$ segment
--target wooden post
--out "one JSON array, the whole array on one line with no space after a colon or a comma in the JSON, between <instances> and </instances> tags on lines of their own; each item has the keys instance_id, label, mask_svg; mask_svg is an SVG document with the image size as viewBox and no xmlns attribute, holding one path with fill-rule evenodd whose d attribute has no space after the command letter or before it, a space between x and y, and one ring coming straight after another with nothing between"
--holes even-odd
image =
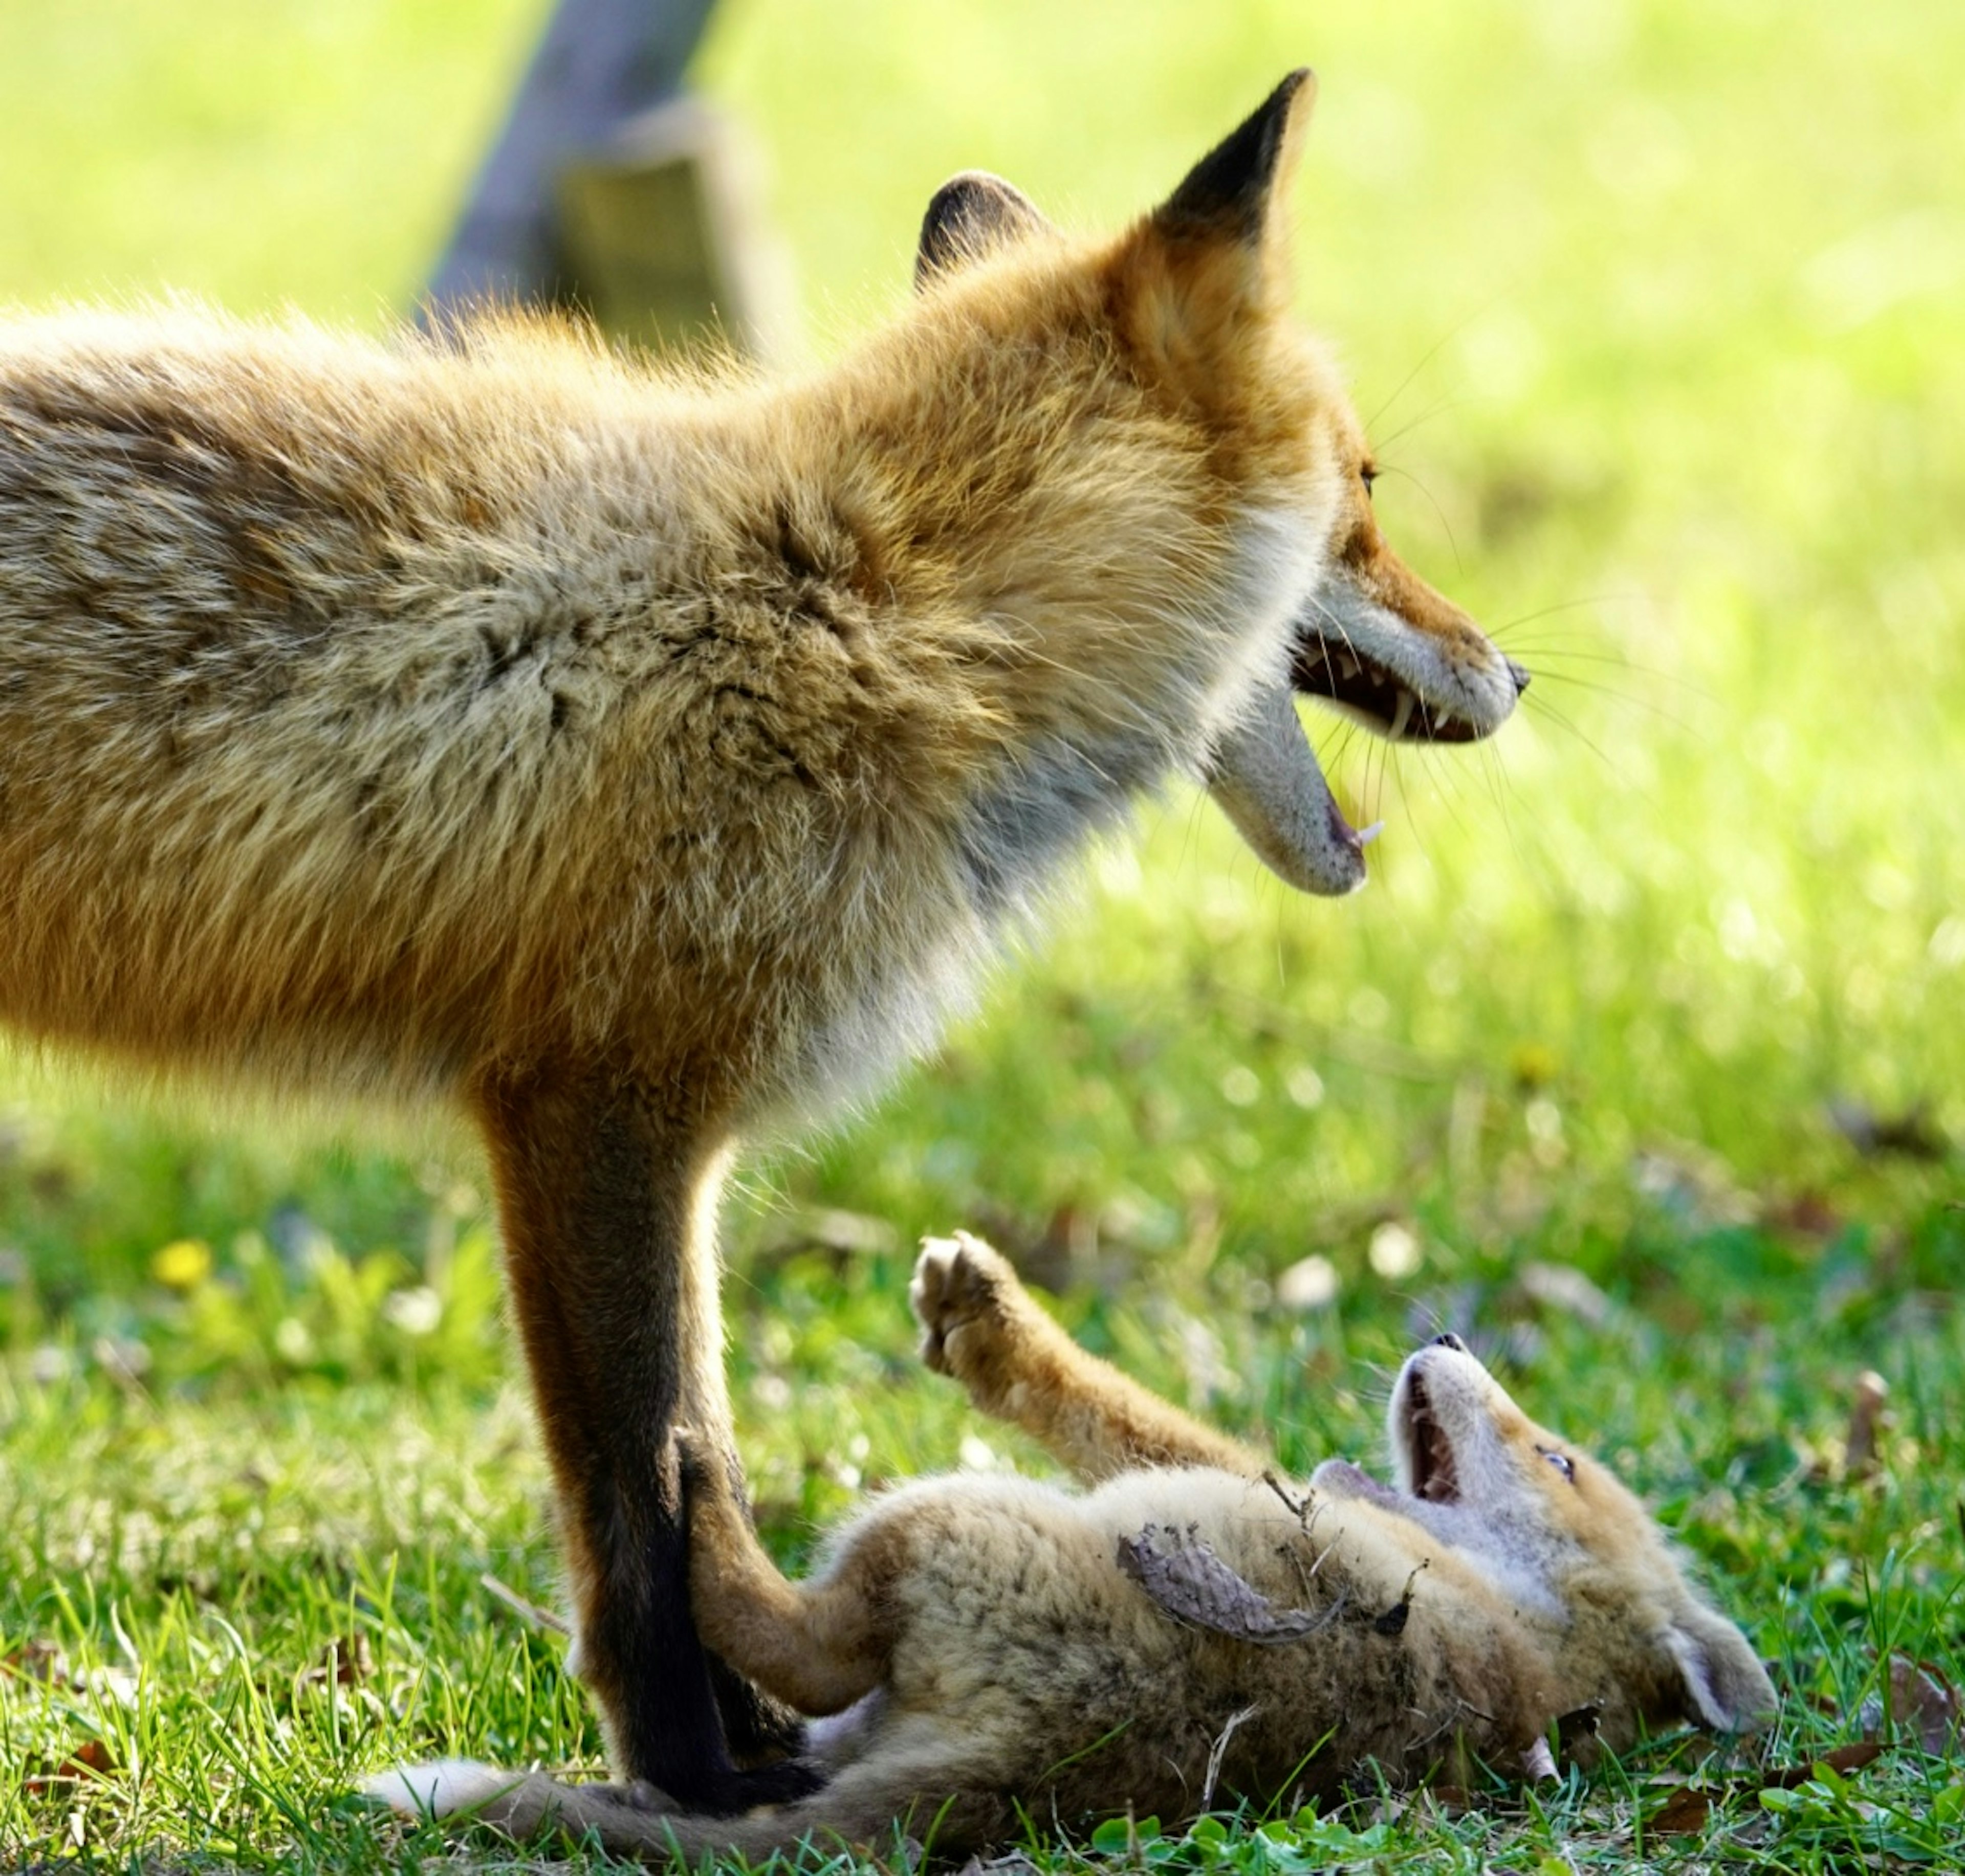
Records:
<instances>
[{"instance_id":1,"label":"wooden post","mask_svg":"<svg viewBox=\"0 0 1965 1876\"><path fill-rule=\"evenodd\" d=\"M777 313L742 160L731 129L706 103L680 96L683 71L706 24L712 0L560 0L429 288L420 316L429 323L483 300L582 306L613 336L653 347L686 345L712 335L753 354L769 349Z\"/></svg>"},{"instance_id":2,"label":"wooden post","mask_svg":"<svg viewBox=\"0 0 1965 1876\"><path fill-rule=\"evenodd\" d=\"M735 125L701 100L686 96L644 113L622 127L607 148L561 168L558 190L561 247L580 301L611 336L658 350L715 338L752 357L767 356L780 348L785 306L770 241L760 223L746 153Z\"/></svg>"}]
</instances>

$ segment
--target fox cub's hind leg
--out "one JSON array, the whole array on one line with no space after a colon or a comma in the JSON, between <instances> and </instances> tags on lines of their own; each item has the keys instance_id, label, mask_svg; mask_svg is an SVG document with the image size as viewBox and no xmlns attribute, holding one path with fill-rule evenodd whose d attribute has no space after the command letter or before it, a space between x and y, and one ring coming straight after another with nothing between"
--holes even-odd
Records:
<instances>
[{"instance_id":1,"label":"fox cub's hind leg","mask_svg":"<svg viewBox=\"0 0 1965 1876\"><path fill-rule=\"evenodd\" d=\"M892 1545L877 1533L855 1544L824 1575L796 1583L786 1579L764 1550L739 1497L736 1477L719 1457L686 1432L678 1438L687 1502L692 1608L706 1644L733 1668L802 1714L818 1716L839 1712L874 1689L887 1668L892 1624L886 1618L887 1591L893 1578Z\"/></svg>"},{"instance_id":2,"label":"fox cub's hind leg","mask_svg":"<svg viewBox=\"0 0 1965 1876\"><path fill-rule=\"evenodd\" d=\"M962 1381L978 1409L1025 1430L1082 1479L1092 1482L1135 1466L1207 1465L1256 1477L1271 1463L1264 1457L1197 1421L1076 1344L1029 1296L1007 1259L978 1238L960 1232L953 1238L926 1241L909 1293L923 1332L921 1356L928 1367Z\"/></svg>"}]
</instances>

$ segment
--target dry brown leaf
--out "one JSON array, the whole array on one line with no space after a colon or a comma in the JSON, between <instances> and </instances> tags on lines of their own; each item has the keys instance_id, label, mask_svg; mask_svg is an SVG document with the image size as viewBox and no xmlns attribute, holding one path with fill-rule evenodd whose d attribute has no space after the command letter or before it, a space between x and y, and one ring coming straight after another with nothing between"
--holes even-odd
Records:
<instances>
[{"instance_id":1,"label":"dry brown leaf","mask_svg":"<svg viewBox=\"0 0 1965 1876\"><path fill-rule=\"evenodd\" d=\"M58 1644L31 1638L0 1657L0 1675L38 1684L129 1706L136 1703L137 1675L130 1669L106 1666L84 1669L74 1666Z\"/></svg>"},{"instance_id":2,"label":"dry brown leaf","mask_svg":"<svg viewBox=\"0 0 1965 1876\"><path fill-rule=\"evenodd\" d=\"M1813 1756L1808 1762L1761 1776L1753 1788L1795 1788L1813 1778L1816 1766L1824 1766L1843 1776L1868 1766L1881 1756L1882 1746L1874 1741L1858 1741Z\"/></svg>"},{"instance_id":3,"label":"dry brown leaf","mask_svg":"<svg viewBox=\"0 0 1965 1876\"><path fill-rule=\"evenodd\" d=\"M1648 1819L1646 1830L1656 1834L1680 1836L1703 1834L1716 1793L1710 1788L1687 1784L1680 1788Z\"/></svg>"},{"instance_id":4,"label":"dry brown leaf","mask_svg":"<svg viewBox=\"0 0 1965 1876\"><path fill-rule=\"evenodd\" d=\"M345 1685L359 1684L371 1678L375 1670L372 1653L367 1633L359 1631L333 1645L330 1651L330 1659L336 1684Z\"/></svg>"},{"instance_id":5,"label":"dry brown leaf","mask_svg":"<svg viewBox=\"0 0 1965 1876\"><path fill-rule=\"evenodd\" d=\"M1293 1642L1316 1633L1336 1620L1343 1606L1341 1598L1320 1611L1279 1608L1220 1559L1191 1527L1185 1533L1149 1524L1137 1537L1122 1537L1118 1542L1118 1561L1123 1572L1137 1582L1164 1611L1175 1620L1257 1645L1273 1646Z\"/></svg>"},{"instance_id":6,"label":"dry brown leaf","mask_svg":"<svg viewBox=\"0 0 1965 1876\"><path fill-rule=\"evenodd\" d=\"M50 1771L31 1775L23 1780L23 1791L31 1795L44 1795L62 1793L84 1779L105 1778L116 1770L114 1759L107 1743L99 1738L86 1740Z\"/></svg>"},{"instance_id":7,"label":"dry brown leaf","mask_svg":"<svg viewBox=\"0 0 1965 1876\"><path fill-rule=\"evenodd\" d=\"M1889 1153L1929 1161L1942 1159L1949 1150L1950 1141L1931 1116L1928 1102L1919 1100L1893 1114L1884 1114L1860 1100L1846 1098L1832 1099L1828 1104L1829 1118L1838 1131L1865 1158Z\"/></svg>"},{"instance_id":8,"label":"dry brown leaf","mask_svg":"<svg viewBox=\"0 0 1965 1876\"><path fill-rule=\"evenodd\" d=\"M36 1682L45 1685L66 1685L71 1678L65 1655L57 1644L31 1638L0 1656L0 1675Z\"/></svg>"},{"instance_id":9,"label":"dry brown leaf","mask_svg":"<svg viewBox=\"0 0 1965 1876\"><path fill-rule=\"evenodd\" d=\"M1914 1741L1933 1757L1957 1755L1965 1747L1965 1718L1958 1692L1941 1669L1928 1661L1916 1661L1901 1655L1892 1656L1889 1672L1889 1730L1899 1739ZM1879 1740L1886 1731L1883 1702L1873 1695L1863 1704L1861 1717L1865 1736Z\"/></svg>"},{"instance_id":10,"label":"dry brown leaf","mask_svg":"<svg viewBox=\"0 0 1965 1876\"><path fill-rule=\"evenodd\" d=\"M1845 1220L1825 1195L1809 1189L1770 1206L1764 1219L1770 1226L1809 1238L1825 1241L1841 1231Z\"/></svg>"},{"instance_id":11,"label":"dry brown leaf","mask_svg":"<svg viewBox=\"0 0 1965 1876\"><path fill-rule=\"evenodd\" d=\"M359 1685L370 1678L375 1672L372 1653L366 1633L359 1632L330 1642L319 1663L301 1674L298 1684L304 1688L332 1685L344 1686Z\"/></svg>"},{"instance_id":12,"label":"dry brown leaf","mask_svg":"<svg viewBox=\"0 0 1965 1876\"><path fill-rule=\"evenodd\" d=\"M1878 1434L1889 1390L1885 1378L1873 1371L1867 1371L1857 1378L1853 1399L1845 1443L1844 1476L1857 1480L1874 1478L1878 1470Z\"/></svg>"},{"instance_id":13,"label":"dry brown leaf","mask_svg":"<svg viewBox=\"0 0 1965 1876\"><path fill-rule=\"evenodd\" d=\"M1664 1835L1698 1835L1703 1832L1715 1804L1771 1788L1792 1789L1810 1781L1821 1765L1842 1776L1863 1768L1880 1756L1883 1748L1873 1741L1855 1742L1815 1756L1805 1762L1764 1772L1755 1777L1721 1781L1710 1784L1686 1784L1676 1790L1647 1820L1647 1829Z\"/></svg>"}]
</instances>

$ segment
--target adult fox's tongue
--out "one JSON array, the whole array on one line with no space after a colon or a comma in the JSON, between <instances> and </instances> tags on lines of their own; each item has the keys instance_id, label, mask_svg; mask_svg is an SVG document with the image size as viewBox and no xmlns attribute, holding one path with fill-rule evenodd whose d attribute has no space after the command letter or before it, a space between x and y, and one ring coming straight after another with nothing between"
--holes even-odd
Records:
<instances>
[{"instance_id":1,"label":"adult fox's tongue","mask_svg":"<svg viewBox=\"0 0 1965 1876\"><path fill-rule=\"evenodd\" d=\"M1304 891L1333 897L1355 891L1366 879L1362 839L1345 821L1333 798L1297 716L1291 691L1281 683L1266 686L1253 697L1242 722L1224 734L1214 748L1206 782L1209 792L1257 856L1284 882Z\"/></svg>"}]
</instances>

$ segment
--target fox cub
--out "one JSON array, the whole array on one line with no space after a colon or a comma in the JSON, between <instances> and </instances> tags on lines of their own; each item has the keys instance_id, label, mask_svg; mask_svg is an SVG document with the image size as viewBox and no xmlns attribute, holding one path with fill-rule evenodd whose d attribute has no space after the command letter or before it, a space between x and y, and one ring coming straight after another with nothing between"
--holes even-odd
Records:
<instances>
[{"instance_id":1,"label":"fox cub","mask_svg":"<svg viewBox=\"0 0 1965 1876\"><path fill-rule=\"evenodd\" d=\"M822 1788L792 1805L725 1821L680 1813L649 1788L568 1785L458 1761L391 1772L371 1788L404 1811L467 1810L523 1834L550 1820L622 1851L760 1858L811 1836L873 1845L904 1829L954 1856L1013 1836L1027 1817L1071 1824L1130 1808L1171 1820L1244 1801L1258 1807L1332 1798L1368 1762L1399 1781L1471 1755L1532 1776L1554 1770L1548 1738L1558 1718L1590 1714L1604 1743L1627 1746L1645 1725L1684 1720L1737 1730L1773 1710L1774 1689L1743 1635L1690 1588L1661 1531L1607 1470L1527 1417L1456 1337L1442 1335L1406 1360L1389 1407L1393 1487L1342 1460L1326 1461L1300 1489L1280 1485L1261 1455L1193 1421L1076 1347L1024 1292L1006 1261L973 1237L928 1245L912 1290L928 1364L963 1381L976 1405L1031 1433L1092 1489L1082 1494L1000 1474L923 1479L884 1495L834 1535L813 1577L788 1582L761 1550L725 1471L703 1450L688 1463L694 1611L703 1636L724 1659L814 1720L805 1752Z\"/></svg>"},{"instance_id":2,"label":"fox cub","mask_svg":"<svg viewBox=\"0 0 1965 1876\"><path fill-rule=\"evenodd\" d=\"M720 1186L741 1141L862 1091L924 1042L1075 853L1172 775L1203 782L1269 866L1309 891L1346 892L1364 879L1364 840L1339 812L1297 721L1292 690L1317 695L1394 739L1465 742L1506 719L1526 677L1393 555L1372 515L1372 456L1329 362L1291 322L1282 201L1312 97L1298 73L1137 224L1111 239L1068 238L1002 182L958 177L930 204L911 310L821 373L765 382L726 369L691 377L614 357L577 329L500 316L386 344L179 310L0 320L0 1020L34 1038L133 1061L461 1102L487 1143L512 1299L555 1478L581 1672L599 1702L614 1766L699 1808L735 1810L801 1788L782 1724L703 1648L690 1623L674 1428L686 1421L732 1466L714 1237Z\"/></svg>"}]
</instances>

